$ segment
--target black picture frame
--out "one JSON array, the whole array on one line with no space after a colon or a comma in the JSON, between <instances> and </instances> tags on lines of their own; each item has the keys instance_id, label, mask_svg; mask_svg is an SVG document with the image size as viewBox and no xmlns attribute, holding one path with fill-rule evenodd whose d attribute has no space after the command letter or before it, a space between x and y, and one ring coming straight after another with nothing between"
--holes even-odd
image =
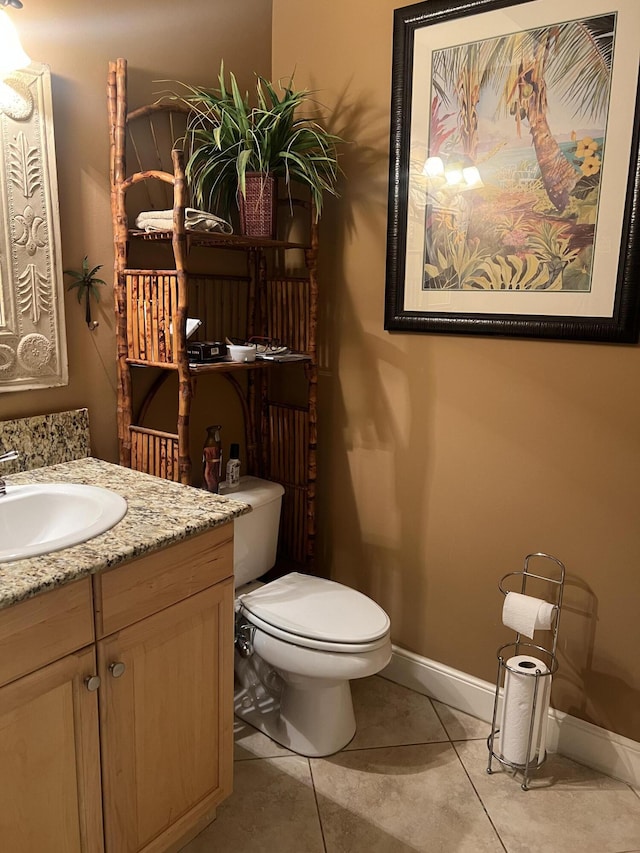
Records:
<instances>
[{"instance_id":1,"label":"black picture frame","mask_svg":"<svg viewBox=\"0 0 640 853\"><path fill-rule=\"evenodd\" d=\"M608 311L573 312L574 294L567 291L567 304L561 313L557 313L556 294L540 289L534 303L523 291L507 293L511 310L500 310L498 291L508 291L496 286L485 309L485 293L466 295L459 281L455 292L447 287L425 287L426 270L430 260L426 236L421 237L423 247L408 264L409 197L415 172L414 159L412 103L416 61L425 61L416 51L430 52L427 67L439 45L448 46L443 34L450 36L453 21L459 45L476 41L479 23L485 33L491 30L491 13L502 22L505 16L513 16L516 32L524 10L535 17L545 0L429 0L394 11L388 222L384 328L389 331L559 339L636 344L640 330L640 245L638 233L638 207L640 191L640 81L634 52L626 63L636 70L625 106L609 90L607 134L619 110L634 110L630 118L619 115L626 128L628 163L619 164L618 186L624 189L611 196L618 222L613 240L606 241L610 275L602 275L598 281L592 271L588 296L598 288L607 289ZM567 0L550 0L543 10L552 9L551 16L539 19L540 28L563 20L574 21L578 16ZM632 19L637 34L638 16L634 0L620 0L616 7L624 7L616 19L616 41L612 64L615 71L618 58L620 25ZM600 192L595 203L600 224L608 164L603 154ZM432 88L428 88L422 103L428 122L433 122ZM453 299L453 307L414 305L424 299L435 300ZM594 229L590 257L595 270L599 250ZM418 231L428 232L426 212ZM610 11L603 0L602 16ZM483 310L474 308L479 299ZM421 44L416 47L417 33ZM428 141L424 150L429 153Z\"/></svg>"}]
</instances>

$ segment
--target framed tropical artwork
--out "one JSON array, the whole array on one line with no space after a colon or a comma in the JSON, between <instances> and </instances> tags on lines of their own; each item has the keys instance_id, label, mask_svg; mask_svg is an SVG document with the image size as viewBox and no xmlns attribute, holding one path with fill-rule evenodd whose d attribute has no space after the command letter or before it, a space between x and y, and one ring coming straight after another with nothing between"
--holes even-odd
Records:
<instances>
[{"instance_id":1,"label":"framed tropical artwork","mask_svg":"<svg viewBox=\"0 0 640 853\"><path fill-rule=\"evenodd\" d=\"M640 63L640 2L634 0L430 0L395 11L394 26L385 324L387 330L511 336L634 343L638 340L640 313L640 251L638 209L640 190L638 82Z\"/></svg>"}]
</instances>

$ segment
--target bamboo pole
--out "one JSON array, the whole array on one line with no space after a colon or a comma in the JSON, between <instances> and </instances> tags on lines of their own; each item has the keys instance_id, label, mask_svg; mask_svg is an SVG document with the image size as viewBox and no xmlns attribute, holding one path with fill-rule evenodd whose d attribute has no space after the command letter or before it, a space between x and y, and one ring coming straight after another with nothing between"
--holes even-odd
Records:
<instances>
[{"instance_id":1,"label":"bamboo pole","mask_svg":"<svg viewBox=\"0 0 640 853\"><path fill-rule=\"evenodd\" d=\"M174 176L173 236L172 243L176 268L178 288L178 298L177 315L173 317L174 328L177 332L177 349L173 354L178 366L179 396L178 405L178 445L180 480L183 484L191 484L191 461L189 449L189 422L193 391L186 350L186 330L188 291L188 284L186 266L186 239L184 217L186 194L186 186L183 161L181 152L174 149L172 153Z\"/></svg>"},{"instance_id":2,"label":"bamboo pole","mask_svg":"<svg viewBox=\"0 0 640 853\"><path fill-rule=\"evenodd\" d=\"M305 371L309 382L308 403L309 416L308 425L308 464L306 505L307 513L307 535L306 560L313 563L315 555L315 538L316 534L315 519L317 468L317 338L318 286L317 276L318 234L315 206L311 206L311 245L305 252L305 261L309 274L310 283L309 294L309 337L308 344L311 361L305 364Z\"/></svg>"},{"instance_id":3,"label":"bamboo pole","mask_svg":"<svg viewBox=\"0 0 640 853\"><path fill-rule=\"evenodd\" d=\"M127 266L127 238L128 224L125 207L125 197L122 185L126 171L126 156L127 64L123 58L109 63L107 100L110 128L110 171L112 219L114 239L114 303L116 319L117 407L117 418L120 464L131 467L131 442L130 429L132 417L132 394L130 368L127 362L127 304L124 271Z\"/></svg>"}]
</instances>

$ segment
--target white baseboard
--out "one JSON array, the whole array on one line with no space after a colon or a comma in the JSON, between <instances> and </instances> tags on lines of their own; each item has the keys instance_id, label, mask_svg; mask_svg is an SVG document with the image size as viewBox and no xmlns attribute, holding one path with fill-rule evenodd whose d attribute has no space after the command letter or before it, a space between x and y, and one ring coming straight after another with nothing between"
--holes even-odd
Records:
<instances>
[{"instance_id":1,"label":"white baseboard","mask_svg":"<svg viewBox=\"0 0 640 853\"><path fill-rule=\"evenodd\" d=\"M640 743L551 708L549 712L547 742L549 752L557 752L640 789ZM413 653L394 645L392 660L380 674L390 680L487 722L491 723L493 712L495 685L445 665Z\"/></svg>"}]
</instances>

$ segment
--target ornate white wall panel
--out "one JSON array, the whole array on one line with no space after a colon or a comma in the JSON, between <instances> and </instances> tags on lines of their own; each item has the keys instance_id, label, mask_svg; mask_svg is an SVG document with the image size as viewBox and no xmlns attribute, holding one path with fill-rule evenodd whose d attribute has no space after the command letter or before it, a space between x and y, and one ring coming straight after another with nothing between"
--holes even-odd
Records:
<instances>
[{"instance_id":1,"label":"ornate white wall panel","mask_svg":"<svg viewBox=\"0 0 640 853\"><path fill-rule=\"evenodd\" d=\"M61 259L59 214L51 94L50 73L46 66L34 63L26 69L15 73L0 83L0 289L0 392L67 385L68 376L64 310L64 286Z\"/></svg>"}]
</instances>

